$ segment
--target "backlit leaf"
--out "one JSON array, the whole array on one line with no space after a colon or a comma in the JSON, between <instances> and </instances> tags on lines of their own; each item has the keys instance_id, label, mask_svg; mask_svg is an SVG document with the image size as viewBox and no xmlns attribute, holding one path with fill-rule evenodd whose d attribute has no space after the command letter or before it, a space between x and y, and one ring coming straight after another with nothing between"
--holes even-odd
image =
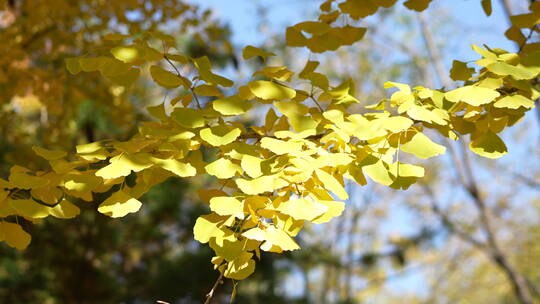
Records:
<instances>
[{"instance_id":1,"label":"backlit leaf","mask_svg":"<svg viewBox=\"0 0 540 304\"><path fill-rule=\"evenodd\" d=\"M142 203L128 194L122 190L114 193L107 199L99 205L98 210L99 212L114 218L123 217L130 213L133 213L138 211L142 205Z\"/></svg>"}]
</instances>

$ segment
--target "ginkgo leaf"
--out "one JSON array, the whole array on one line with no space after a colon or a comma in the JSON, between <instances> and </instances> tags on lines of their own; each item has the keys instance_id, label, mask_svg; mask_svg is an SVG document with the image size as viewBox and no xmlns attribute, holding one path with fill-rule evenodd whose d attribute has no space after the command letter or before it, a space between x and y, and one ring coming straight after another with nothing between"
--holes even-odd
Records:
<instances>
[{"instance_id":1,"label":"ginkgo leaf","mask_svg":"<svg viewBox=\"0 0 540 304\"><path fill-rule=\"evenodd\" d=\"M453 102L458 102L462 101L473 106L478 106L489 103L496 98L500 96L500 93L492 89L469 85L456 89L449 91L445 94L445 98Z\"/></svg>"},{"instance_id":2,"label":"ginkgo leaf","mask_svg":"<svg viewBox=\"0 0 540 304\"><path fill-rule=\"evenodd\" d=\"M240 257L227 263L227 267L224 272L224 276L231 279L236 280L242 280L246 278L254 272L255 268L255 261L250 258L254 255L252 253L244 252Z\"/></svg>"},{"instance_id":3,"label":"ginkgo leaf","mask_svg":"<svg viewBox=\"0 0 540 304\"><path fill-rule=\"evenodd\" d=\"M445 111L440 109L436 109L430 110L423 106L412 105L408 111L407 110L407 115L413 119L430 123L441 125L446 125L448 124L447 120L449 120L449 114Z\"/></svg>"},{"instance_id":4,"label":"ginkgo leaf","mask_svg":"<svg viewBox=\"0 0 540 304\"><path fill-rule=\"evenodd\" d=\"M268 226L265 230L258 228L253 228L244 232L242 235L249 239L260 241L265 241L260 248L265 251L278 252L284 251L295 250L300 248L296 242L284 231L273 226Z\"/></svg>"},{"instance_id":5,"label":"ginkgo leaf","mask_svg":"<svg viewBox=\"0 0 540 304\"><path fill-rule=\"evenodd\" d=\"M196 168L189 163L182 162L174 159L166 159L152 158L153 163L158 166L166 170L171 172L180 177L188 177L195 176L197 172Z\"/></svg>"},{"instance_id":6,"label":"ginkgo leaf","mask_svg":"<svg viewBox=\"0 0 540 304\"><path fill-rule=\"evenodd\" d=\"M275 56L277 55L271 52L267 52L259 48L249 45L245 47L244 48L242 53L244 59L247 60L253 57L258 56L264 59L271 56Z\"/></svg>"},{"instance_id":7,"label":"ginkgo leaf","mask_svg":"<svg viewBox=\"0 0 540 304\"><path fill-rule=\"evenodd\" d=\"M475 153L479 155L484 157L493 159L500 158L508 152L505 144L500 137L496 134L490 131L489 131L479 136L474 136L472 140L469 145L469 148Z\"/></svg>"},{"instance_id":8,"label":"ginkgo leaf","mask_svg":"<svg viewBox=\"0 0 540 304\"><path fill-rule=\"evenodd\" d=\"M388 0L370 1L360 2L356 0L348 0L341 3L340 2L339 7L343 13L349 14L353 19L357 20L368 16L373 14L377 12L380 7L389 7L393 5L397 0Z\"/></svg>"},{"instance_id":9,"label":"ginkgo leaf","mask_svg":"<svg viewBox=\"0 0 540 304\"><path fill-rule=\"evenodd\" d=\"M432 0L407 0L404 4L407 8L420 12L424 10L428 7Z\"/></svg>"},{"instance_id":10,"label":"ginkgo leaf","mask_svg":"<svg viewBox=\"0 0 540 304\"><path fill-rule=\"evenodd\" d=\"M266 192L271 192L276 188L274 187L275 177L266 175L262 176L250 180L246 179L237 179L236 182L237 186L239 187L241 191L249 195L255 195L260 194Z\"/></svg>"},{"instance_id":11,"label":"ginkgo leaf","mask_svg":"<svg viewBox=\"0 0 540 304\"><path fill-rule=\"evenodd\" d=\"M241 165L242 169L246 172L246 174L252 178L256 178L261 176L263 174L261 170L261 164L263 160L259 158L249 155L243 155L241 161Z\"/></svg>"},{"instance_id":12,"label":"ginkgo leaf","mask_svg":"<svg viewBox=\"0 0 540 304\"><path fill-rule=\"evenodd\" d=\"M76 217L76 216L80 214L80 209L76 206L67 200L64 199L57 205L49 210L50 214L51 215L57 218L67 219Z\"/></svg>"},{"instance_id":13,"label":"ginkgo leaf","mask_svg":"<svg viewBox=\"0 0 540 304\"><path fill-rule=\"evenodd\" d=\"M133 213L138 211L142 205L142 203L128 194L122 190L115 192L108 198L104 202L99 205L98 210L101 213L114 218L123 217L130 213Z\"/></svg>"},{"instance_id":14,"label":"ginkgo leaf","mask_svg":"<svg viewBox=\"0 0 540 304\"><path fill-rule=\"evenodd\" d=\"M183 80L179 76L172 73L156 65L152 65L150 69L151 76L154 81L161 86L169 89L176 88L183 85Z\"/></svg>"},{"instance_id":15,"label":"ginkgo leaf","mask_svg":"<svg viewBox=\"0 0 540 304\"><path fill-rule=\"evenodd\" d=\"M294 98L297 95L295 90L273 82L260 80L261 81L253 81L248 84L248 86L251 91L256 97L267 100L285 100Z\"/></svg>"},{"instance_id":16,"label":"ginkgo leaf","mask_svg":"<svg viewBox=\"0 0 540 304\"><path fill-rule=\"evenodd\" d=\"M469 80L472 76L476 69L467 67L467 63L461 61L455 60L454 60L452 64L452 67L450 71L450 76L453 80L458 81L465 81Z\"/></svg>"},{"instance_id":17,"label":"ginkgo leaf","mask_svg":"<svg viewBox=\"0 0 540 304\"><path fill-rule=\"evenodd\" d=\"M491 0L482 0L481 3L483 9L486 15L489 16L492 14L492 5Z\"/></svg>"},{"instance_id":18,"label":"ginkgo leaf","mask_svg":"<svg viewBox=\"0 0 540 304\"><path fill-rule=\"evenodd\" d=\"M496 102L494 103L494 107L499 108L504 108L517 109L521 107L523 107L529 109L534 107L534 102L530 99L522 95L516 94L512 95L508 95L503 97Z\"/></svg>"},{"instance_id":19,"label":"ginkgo leaf","mask_svg":"<svg viewBox=\"0 0 540 304\"><path fill-rule=\"evenodd\" d=\"M400 163L401 162L395 162L390 165L390 172L394 178L394 182L389 186L396 189L401 189L405 190L409 188L413 184L417 181L417 179L424 176L425 172L424 168L416 165Z\"/></svg>"},{"instance_id":20,"label":"ginkgo leaf","mask_svg":"<svg viewBox=\"0 0 540 304\"><path fill-rule=\"evenodd\" d=\"M240 219L244 218L243 208L243 203L237 199L233 197L213 197L210 201L210 209L219 215L227 216L228 215L232 215Z\"/></svg>"},{"instance_id":21,"label":"ginkgo leaf","mask_svg":"<svg viewBox=\"0 0 540 304\"><path fill-rule=\"evenodd\" d=\"M3 221L0 221L0 241L4 241L10 246L19 250L25 250L30 243L31 239L31 235L24 231L20 225L15 223L11 223Z\"/></svg>"},{"instance_id":22,"label":"ginkgo leaf","mask_svg":"<svg viewBox=\"0 0 540 304\"><path fill-rule=\"evenodd\" d=\"M537 73L533 70L530 70L525 67L521 66L517 66L511 65L505 62L498 61L486 66L489 71L502 76L511 76L517 80L530 79L535 78Z\"/></svg>"},{"instance_id":23,"label":"ginkgo leaf","mask_svg":"<svg viewBox=\"0 0 540 304\"><path fill-rule=\"evenodd\" d=\"M183 126L187 128L197 128L202 127L206 124L203 111L198 109L186 108L177 108L171 113L171 117L178 123Z\"/></svg>"},{"instance_id":24,"label":"ginkgo leaf","mask_svg":"<svg viewBox=\"0 0 540 304\"><path fill-rule=\"evenodd\" d=\"M343 200L348 199L348 195L343 186L332 174L330 174L323 170L319 169L315 170L317 177L322 183L323 187L328 190L331 191L341 199Z\"/></svg>"},{"instance_id":25,"label":"ginkgo leaf","mask_svg":"<svg viewBox=\"0 0 540 304\"><path fill-rule=\"evenodd\" d=\"M382 122L382 128L394 133L397 133L406 130L411 126L412 126L413 122L411 119L405 117L399 116L395 116L384 119Z\"/></svg>"},{"instance_id":26,"label":"ginkgo leaf","mask_svg":"<svg viewBox=\"0 0 540 304\"><path fill-rule=\"evenodd\" d=\"M100 67L100 71L102 75L109 78L114 77L112 78L117 77L126 73L130 70L131 66L119 60L117 60L113 58L103 58Z\"/></svg>"},{"instance_id":27,"label":"ginkgo leaf","mask_svg":"<svg viewBox=\"0 0 540 304\"><path fill-rule=\"evenodd\" d=\"M302 198L290 200L281 203L277 210L284 214L288 215L292 217L297 220L308 220L310 221L326 212L328 209L328 207L324 205L309 199Z\"/></svg>"},{"instance_id":28,"label":"ginkgo leaf","mask_svg":"<svg viewBox=\"0 0 540 304\"><path fill-rule=\"evenodd\" d=\"M10 202L12 207L20 214L28 218L44 218L48 216L50 211L51 207L45 206L38 203L32 199L11 199Z\"/></svg>"},{"instance_id":29,"label":"ginkgo leaf","mask_svg":"<svg viewBox=\"0 0 540 304\"><path fill-rule=\"evenodd\" d=\"M42 177L31 175L25 172L12 172L9 177L9 180L15 187L23 189L28 189L46 186L50 181L47 179Z\"/></svg>"},{"instance_id":30,"label":"ginkgo leaf","mask_svg":"<svg viewBox=\"0 0 540 304\"><path fill-rule=\"evenodd\" d=\"M221 196L227 196L227 193L221 190L215 189L199 189L197 192L199 197L201 201L209 204L211 198Z\"/></svg>"},{"instance_id":31,"label":"ginkgo leaf","mask_svg":"<svg viewBox=\"0 0 540 304\"><path fill-rule=\"evenodd\" d=\"M319 224L328 222L334 218L340 216L343 212L345 208L345 204L344 202L336 201L329 201L319 200L318 203L322 205L326 206L327 210L321 215L310 221L316 224Z\"/></svg>"},{"instance_id":32,"label":"ginkgo leaf","mask_svg":"<svg viewBox=\"0 0 540 304\"><path fill-rule=\"evenodd\" d=\"M372 180L383 185L388 186L392 184L393 180L389 173L389 171L383 160L380 160L372 164L368 165L362 167L362 171Z\"/></svg>"},{"instance_id":33,"label":"ginkgo leaf","mask_svg":"<svg viewBox=\"0 0 540 304\"><path fill-rule=\"evenodd\" d=\"M275 252L288 251L296 250L300 248L293 238L289 236L286 232L273 226L269 226L265 231L265 243L261 244L261 249L265 251Z\"/></svg>"},{"instance_id":34,"label":"ginkgo leaf","mask_svg":"<svg viewBox=\"0 0 540 304\"><path fill-rule=\"evenodd\" d=\"M234 177L237 173L241 173L242 171L241 167L230 160L225 158L221 158L205 166L205 167L207 173L216 177L220 179L228 179Z\"/></svg>"},{"instance_id":35,"label":"ginkgo leaf","mask_svg":"<svg viewBox=\"0 0 540 304\"><path fill-rule=\"evenodd\" d=\"M300 30L293 26L289 27L287 27L286 32L286 42L287 46L296 47L301 47L306 46L307 40L307 38L302 34Z\"/></svg>"},{"instance_id":36,"label":"ginkgo leaf","mask_svg":"<svg viewBox=\"0 0 540 304\"><path fill-rule=\"evenodd\" d=\"M194 89L195 94L203 96L215 96L222 97L223 95L219 89L214 85L210 85L204 84L203 85L199 85L196 87Z\"/></svg>"},{"instance_id":37,"label":"ginkgo leaf","mask_svg":"<svg viewBox=\"0 0 540 304\"><path fill-rule=\"evenodd\" d=\"M32 149L36 154L42 157L47 160L54 160L65 157L67 154L67 152L58 150L48 150L40 147L34 146L33 145Z\"/></svg>"},{"instance_id":38,"label":"ginkgo leaf","mask_svg":"<svg viewBox=\"0 0 540 304\"><path fill-rule=\"evenodd\" d=\"M70 190L83 192L87 191L91 191L100 185L104 180L100 177L93 175L95 174L90 174L86 173L71 173L64 176L64 188Z\"/></svg>"},{"instance_id":39,"label":"ginkgo leaf","mask_svg":"<svg viewBox=\"0 0 540 304\"><path fill-rule=\"evenodd\" d=\"M112 48L110 52L115 58L126 63L131 63L139 60L144 59L145 55L143 49L136 46L120 46L118 47Z\"/></svg>"},{"instance_id":40,"label":"ginkgo leaf","mask_svg":"<svg viewBox=\"0 0 540 304\"><path fill-rule=\"evenodd\" d=\"M302 143L298 142L286 141L268 137L264 137L260 142L262 147L271 151L276 154L280 155L289 154L293 154L302 151Z\"/></svg>"},{"instance_id":41,"label":"ginkgo leaf","mask_svg":"<svg viewBox=\"0 0 540 304\"><path fill-rule=\"evenodd\" d=\"M240 128L229 128L226 126L216 126L218 127L205 128L200 131L200 137L209 144L213 146L221 146L226 145L233 142L240 136L241 132Z\"/></svg>"},{"instance_id":42,"label":"ginkgo leaf","mask_svg":"<svg viewBox=\"0 0 540 304\"><path fill-rule=\"evenodd\" d=\"M144 153L131 155L124 153L123 153L111 158L109 162L110 164L98 170L94 175L101 177L105 179L112 179L117 178L123 176L127 176L132 172L130 171L138 172L148 168L152 166L153 164L149 154Z\"/></svg>"},{"instance_id":43,"label":"ginkgo leaf","mask_svg":"<svg viewBox=\"0 0 540 304\"><path fill-rule=\"evenodd\" d=\"M225 231L220 228L221 224L225 221L225 217L213 213L207 215L203 215L198 218L197 219L193 229L194 239L202 243L207 243L211 239L216 237L221 238L225 235Z\"/></svg>"},{"instance_id":44,"label":"ginkgo leaf","mask_svg":"<svg viewBox=\"0 0 540 304\"><path fill-rule=\"evenodd\" d=\"M237 115L242 114L249 110L254 105L244 100L237 95L232 96L215 100L212 103L214 109L220 113L224 115Z\"/></svg>"},{"instance_id":45,"label":"ginkgo leaf","mask_svg":"<svg viewBox=\"0 0 540 304\"><path fill-rule=\"evenodd\" d=\"M226 78L213 73L211 70L211 63L208 57L204 56L199 58L194 58L193 61L195 65L199 72L199 77L207 82L211 84L216 84L221 86L228 87L233 86L234 82Z\"/></svg>"},{"instance_id":46,"label":"ginkgo leaf","mask_svg":"<svg viewBox=\"0 0 540 304\"><path fill-rule=\"evenodd\" d=\"M115 76L109 76L108 79L115 84L118 85L125 87L130 87L139 77L141 72L140 69L136 68L130 68L128 71L122 74Z\"/></svg>"},{"instance_id":47,"label":"ginkgo leaf","mask_svg":"<svg viewBox=\"0 0 540 304\"><path fill-rule=\"evenodd\" d=\"M406 143L401 145L400 148L402 151L413 154L420 158L425 159L439 155L444 154L446 150L444 146L437 144L430 140L427 136L420 132L418 132L413 136L411 140Z\"/></svg>"}]
</instances>

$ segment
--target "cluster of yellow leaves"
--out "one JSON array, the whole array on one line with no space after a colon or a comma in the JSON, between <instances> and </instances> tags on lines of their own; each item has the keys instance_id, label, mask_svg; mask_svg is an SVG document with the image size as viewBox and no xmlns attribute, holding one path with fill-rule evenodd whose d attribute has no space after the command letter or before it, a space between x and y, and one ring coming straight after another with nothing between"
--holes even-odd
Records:
<instances>
[{"instance_id":1,"label":"cluster of yellow leaves","mask_svg":"<svg viewBox=\"0 0 540 304\"><path fill-rule=\"evenodd\" d=\"M213 19L210 13L187 1L174 1L154 0L138 1L126 0L104 1L93 0L85 1L57 0L53 1L0 1L0 38L8 47L0 48L0 105L0 120L9 122L3 128L4 140L8 142L17 153L5 152L4 157L11 162L29 163L30 153L20 153L35 143L35 138L39 138L40 143L56 148L69 149L80 136L74 127L81 102L92 100L98 106L107 108L106 113L112 118L119 129L124 130L132 128L136 122L137 112L132 106L132 99L123 87L131 85L139 76L139 69L126 64L117 57L127 61L134 60L143 53L148 57L156 55L141 42L134 48L121 48L110 50L116 55L106 60L99 60L93 57L101 57L99 50L104 49L108 54L111 47L127 36L119 34L108 34L112 23L119 29L143 35L155 34L158 39L164 38L155 32L162 24L173 22L177 25L168 30L176 35L189 35L189 43L205 46L202 50L212 54L230 54L232 50L230 43L224 39L228 32ZM93 55L79 61L67 60L68 70L72 72L83 71L99 71L100 73L86 73L77 77L70 76L64 65L64 58L89 53ZM139 89L137 93L143 100L147 91ZM128 11L138 13L129 15Z\"/></svg>"},{"instance_id":2,"label":"cluster of yellow leaves","mask_svg":"<svg viewBox=\"0 0 540 304\"><path fill-rule=\"evenodd\" d=\"M234 94L225 97L223 90L233 85L232 81L213 72L208 57L189 58L180 54L169 54L137 43L112 47L109 57L87 58L69 59L68 68L73 72L95 70L126 71L147 68L156 84L166 89L179 92L167 110L163 104L147 109L157 120L142 124L137 135L125 142L107 141L78 146L77 153L69 158L65 152L34 148L37 154L49 161L52 170L48 172L31 172L16 165L7 181L1 180L0 217L21 216L33 221L50 215L66 218L76 216L80 210L68 201L71 197L91 202L97 193L107 194L97 211L112 217L120 217L139 210L141 203L138 198L154 185L171 176L187 177L203 174L214 176L221 185L221 189L201 189L198 196L209 205L210 213L199 218L194 226L194 238L202 243L208 243L215 253L211 263L228 278L244 279L253 272L261 251L278 252L300 249L294 238L306 223L324 224L343 212L348 196L345 185L348 180L362 185L367 184L366 176L374 182L397 189L407 189L425 174L422 166L400 162L400 152L425 159L444 154L445 147L432 141L423 131L431 129L452 140L471 134L471 150L484 157L497 158L506 153L506 146L496 133L514 124L535 104L531 101L540 96L533 80L540 74L540 53L514 54L498 49L472 47L483 57L477 61L478 71L461 62L454 62L451 74L455 80L464 81L463 87L448 91L431 89L387 81L385 88L395 88L391 97L366 107L364 114L348 112L350 105L357 103L350 79L332 87L325 75L315 72L319 62L309 60L302 71L296 75L286 67L266 66L254 73L257 78L236 87ZM30 238L16 223L2 223L0 234L10 246L25 248ZM259 104L265 105L268 110L261 124L247 125L241 121L242 115ZM244 50L244 58L274 56L269 52L250 46ZM356 10L353 1L344 1L340 8L352 16L364 16L366 12ZM181 75L177 64L192 66L195 75ZM318 33L318 25L302 24L297 29ZM215 157L207 162L202 155L202 148L214 152ZM296 79L308 80L310 85L294 88Z\"/></svg>"}]
</instances>

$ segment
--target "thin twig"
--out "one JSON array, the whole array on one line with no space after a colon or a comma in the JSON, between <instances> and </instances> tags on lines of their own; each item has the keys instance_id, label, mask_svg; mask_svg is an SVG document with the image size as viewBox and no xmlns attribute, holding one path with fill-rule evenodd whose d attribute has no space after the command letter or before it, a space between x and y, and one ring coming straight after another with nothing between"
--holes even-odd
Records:
<instances>
[{"instance_id":1,"label":"thin twig","mask_svg":"<svg viewBox=\"0 0 540 304\"><path fill-rule=\"evenodd\" d=\"M218 278L211 289L206 296L206 300L205 300L204 304L209 304L211 300L214 295L215 291L216 291L218 286L222 283L223 274L224 273L220 271L220 274Z\"/></svg>"}]
</instances>

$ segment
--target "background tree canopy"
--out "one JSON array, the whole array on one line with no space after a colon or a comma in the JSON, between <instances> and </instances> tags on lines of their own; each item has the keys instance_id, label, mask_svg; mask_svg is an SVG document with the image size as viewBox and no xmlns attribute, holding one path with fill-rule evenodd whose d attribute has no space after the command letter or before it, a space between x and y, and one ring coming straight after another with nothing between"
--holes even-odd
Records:
<instances>
[{"instance_id":1,"label":"background tree canopy","mask_svg":"<svg viewBox=\"0 0 540 304\"><path fill-rule=\"evenodd\" d=\"M39 1L11 0L0 2L0 36L8 45L0 51L1 138L0 221L0 298L10 303L153 303L158 300L173 303L229 302L246 303L535 303L540 300L538 141L540 121L538 79L540 71L540 47L537 41L540 5L534 1L475 1L446 3L442 0L373 1L335 0L288 3L226 5L222 3L181 1ZM481 27L455 17L474 5L474 20L509 23L490 38ZM238 28L239 21L258 31L257 41L237 41L244 30ZM466 55L464 39L474 33L485 33ZM252 14L241 13L243 6L255 10ZM278 18L287 18L287 25L274 23Z\"/></svg>"}]
</instances>

